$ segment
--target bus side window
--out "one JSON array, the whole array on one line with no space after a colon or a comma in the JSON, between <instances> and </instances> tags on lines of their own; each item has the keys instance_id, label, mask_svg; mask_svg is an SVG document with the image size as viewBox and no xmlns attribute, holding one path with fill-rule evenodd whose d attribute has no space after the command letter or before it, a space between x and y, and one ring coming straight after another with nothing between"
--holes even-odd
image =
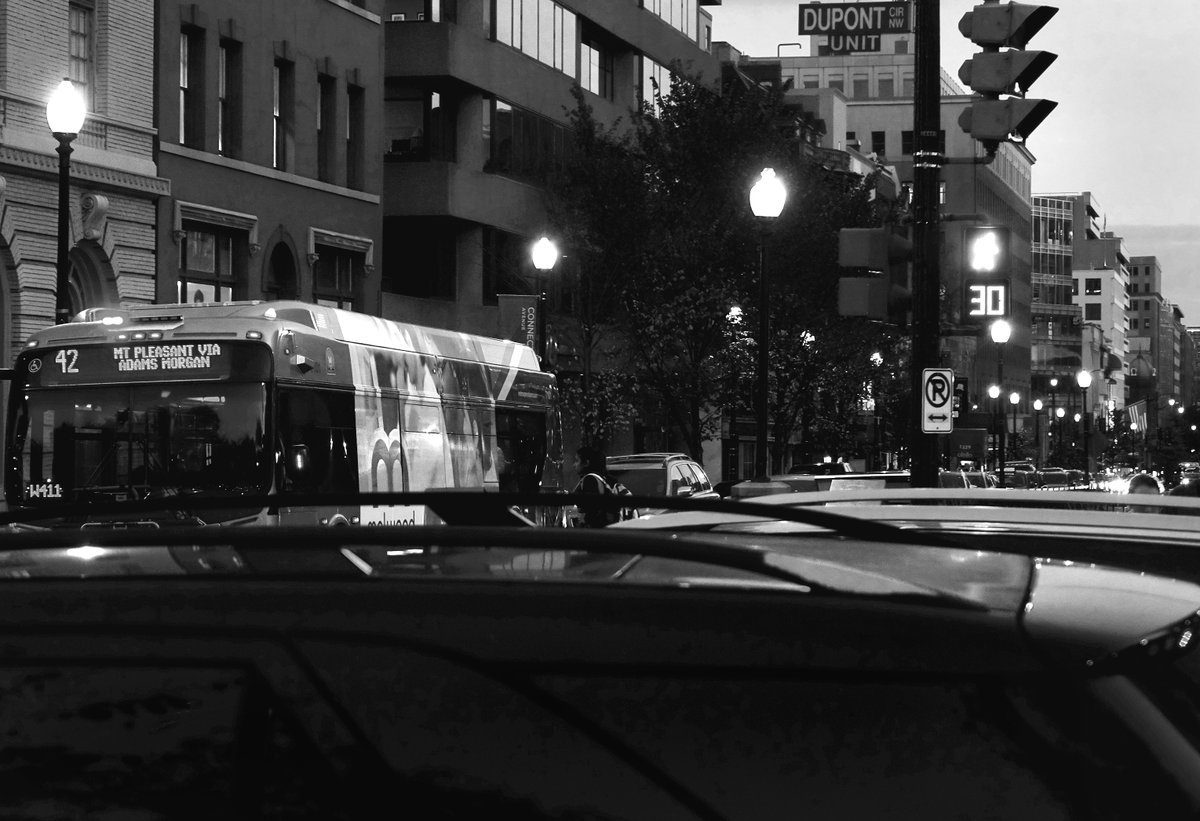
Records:
<instances>
[{"instance_id":1,"label":"bus side window","mask_svg":"<svg viewBox=\"0 0 1200 821\"><path fill-rule=\"evenodd\" d=\"M496 413L496 436L498 448L506 458L506 464L499 469L500 488L517 490L521 492L539 492L546 453L546 423L544 415L531 412L498 409Z\"/></svg>"},{"instance_id":2,"label":"bus side window","mask_svg":"<svg viewBox=\"0 0 1200 821\"><path fill-rule=\"evenodd\" d=\"M279 394L279 434L285 460L286 489L296 492L353 492L358 490L357 452L353 393L307 388L282 388ZM303 453L306 457L294 463L292 457Z\"/></svg>"}]
</instances>

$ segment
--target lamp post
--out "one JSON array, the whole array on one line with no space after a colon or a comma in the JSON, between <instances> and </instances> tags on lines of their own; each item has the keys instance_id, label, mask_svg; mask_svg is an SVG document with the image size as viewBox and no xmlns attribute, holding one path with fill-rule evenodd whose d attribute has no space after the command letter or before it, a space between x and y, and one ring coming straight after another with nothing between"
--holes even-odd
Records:
<instances>
[{"instance_id":1,"label":"lamp post","mask_svg":"<svg viewBox=\"0 0 1200 821\"><path fill-rule=\"evenodd\" d=\"M64 79L50 96L47 105L47 122L58 143L59 170L56 285L56 324L64 324L70 320L69 276L69 204L71 143L78 135L86 116L86 105L82 96L69 79Z\"/></svg>"},{"instance_id":2,"label":"lamp post","mask_svg":"<svg viewBox=\"0 0 1200 821\"><path fill-rule=\"evenodd\" d=\"M559 253L555 244L543 235L534 244L531 250L531 255L534 266L539 272L538 279L537 324L538 342L537 355L542 368L546 371L546 355L547 351L546 328L546 307L545 278L548 272L552 270L558 259Z\"/></svg>"},{"instance_id":3,"label":"lamp post","mask_svg":"<svg viewBox=\"0 0 1200 821\"><path fill-rule=\"evenodd\" d=\"M1090 447L1090 432L1091 412L1087 400L1087 390L1092 383L1092 374L1083 368L1076 374L1076 381L1081 391L1081 410L1083 417L1084 461L1085 487L1090 487L1090 462L1091 458Z\"/></svg>"},{"instance_id":4,"label":"lamp post","mask_svg":"<svg viewBox=\"0 0 1200 821\"><path fill-rule=\"evenodd\" d=\"M1015 440L1017 430L1017 412L1020 399L1020 394L1014 391L1010 393L1009 400L1012 410L1012 433Z\"/></svg>"},{"instance_id":5,"label":"lamp post","mask_svg":"<svg viewBox=\"0 0 1200 821\"><path fill-rule=\"evenodd\" d=\"M987 391L988 395L992 400L992 435L997 447L997 459L992 465L998 469L1000 486L1003 487L1002 462L1002 458L1000 455L1000 438L998 418L1001 412L999 401L1001 390L999 385L993 384L988 387Z\"/></svg>"},{"instance_id":6,"label":"lamp post","mask_svg":"<svg viewBox=\"0 0 1200 821\"><path fill-rule=\"evenodd\" d=\"M997 346L997 392L994 398L998 398L1003 389L1003 369L1005 345L1010 338L1012 329L1010 323L1004 319L997 319L990 325L990 335L992 340ZM1004 454L1005 432L1003 422L1003 413L1001 409L1001 425L999 441L999 484L1001 488L1005 487L1004 468Z\"/></svg>"},{"instance_id":7,"label":"lamp post","mask_svg":"<svg viewBox=\"0 0 1200 821\"><path fill-rule=\"evenodd\" d=\"M1035 467L1040 468L1044 460L1041 435L1040 432L1040 419L1044 404L1041 399L1035 399L1033 403L1035 430Z\"/></svg>"},{"instance_id":8,"label":"lamp post","mask_svg":"<svg viewBox=\"0 0 1200 821\"><path fill-rule=\"evenodd\" d=\"M768 435L768 412L769 316L766 256L766 241L770 228L783 209L788 193L772 168L763 168L759 179L752 188L749 196L751 209L759 223L759 330L757 344L757 432L755 459L757 480L765 481L769 480Z\"/></svg>"}]
</instances>

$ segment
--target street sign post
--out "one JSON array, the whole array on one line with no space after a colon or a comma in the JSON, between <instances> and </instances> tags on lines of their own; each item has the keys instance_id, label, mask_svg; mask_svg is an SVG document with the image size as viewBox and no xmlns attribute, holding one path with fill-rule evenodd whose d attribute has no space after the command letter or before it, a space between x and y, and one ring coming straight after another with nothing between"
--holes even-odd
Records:
<instances>
[{"instance_id":1,"label":"street sign post","mask_svg":"<svg viewBox=\"0 0 1200 821\"><path fill-rule=\"evenodd\" d=\"M952 405L954 380L953 369L927 368L923 370L922 385L922 396L923 404L921 418L923 433L931 434L950 433L953 429Z\"/></svg>"}]
</instances>

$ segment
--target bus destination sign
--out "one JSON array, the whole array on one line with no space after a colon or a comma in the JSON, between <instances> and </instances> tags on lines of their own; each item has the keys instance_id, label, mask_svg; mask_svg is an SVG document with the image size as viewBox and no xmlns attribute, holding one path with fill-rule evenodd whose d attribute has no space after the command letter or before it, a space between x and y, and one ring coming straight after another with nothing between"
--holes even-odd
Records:
<instances>
[{"instance_id":1,"label":"bus destination sign","mask_svg":"<svg viewBox=\"0 0 1200 821\"><path fill-rule=\"evenodd\" d=\"M28 384L44 386L166 379L211 378L229 376L232 367L231 345L213 342L141 343L68 347L35 352L26 362Z\"/></svg>"}]
</instances>

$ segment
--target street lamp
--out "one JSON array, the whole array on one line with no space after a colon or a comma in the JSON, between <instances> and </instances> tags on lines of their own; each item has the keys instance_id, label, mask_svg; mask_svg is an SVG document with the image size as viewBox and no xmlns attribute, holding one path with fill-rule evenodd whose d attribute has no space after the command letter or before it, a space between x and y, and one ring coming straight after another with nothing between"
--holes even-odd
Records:
<instances>
[{"instance_id":1,"label":"street lamp","mask_svg":"<svg viewBox=\"0 0 1200 821\"><path fill-rule=\"evenodd\" d=\"M53 135L58 140L59 169L56 288L56 324L66 324L70 318L68 242L69 228L69 194L70 182L69 157L72 152L71 143L77 136L86 118L86 105L82 95L66 77L50 96L47 105L47 121Z\"/></svg>"},{"instance_id":2,"label":"street lamp","mask_svg":"<svg viewBox=\"0 0 1200 821\"><path fill-rule=\"evenodd\" d=\"M1084 463L1085 487L1090 487L1090 430L1091 414L1087 399L1087 390L1092 383L1092 375L1088 370L1082 369L1076 375L1076 381L1081 391L1081 409L1083 416L1083 432L1085 461Z\"/></svg>"},{"instance_id":3,"label":"street lamp","mask_svg":"<svg viewBox=\"0 0 1200 821\"><path fill-rule=\"evenodd\" d=\"M994 321L989 328L992 341L997 345L997 393L993 398L997 400L1003 388L1003 377L1004 347L1010 338L1012 329L1010 323L1006 320L1001 318ZM998 412L1001 424L999 439L999 484L1002 489L1005 485L1004 472L1004 445L1005 435L1003 413L997 401Z\"/></svg>"},{"instance_id":4,"label":"street lamp","mask_svg":"<svg viewBox=\"0 0 1200 821\"><path fill-rule=\"evenodd\" d=\"M532 246L531 255L534 266L538 271L538 290L537 313L538 347L537 352L542 368L546 368L547 341L546 336L546 308L545 277L557 262L559 255L556 245L546 237L542 236Z\"/></svg>"},{"instance_id":5,"label":"street lamp","mask_svg":"<svg viewBox=\"0 0 1200 821\"><path fill-rule=\"evenodd\" d=\"M1009 401L1012 408L1012 432L1014 439L1017 432L1017 415L1018 405L1020 401L1020 394L1014 391L1009 394Z\"/></svg>"},{"instance_id":6,"label":"street lamp","mask_svg":"<svg viewBox=\"0 0 1200 821\"><path fill-rule=\"evenodd\" d=\"M997 451L999 454L999 425L998 421L1000 414L999 398L1002 390L998 384L991 384L987 390L988 396L993 400L992 405L993 410L992 415L992 432L993 438L997 445ZM999 479L1002 487L1003 485L1003 477L1001 470ZM994 466L1000 466L999 456Z\"/></svg>"},{"instance_id":7,"label":"street lamp","mask_svg":"<svg viewBox=\"0 0 1200 821\"><path fill-rule=\"evenodd\" d=\"M763 168L759 179L752 188L749 196L751 209L759 223L759 331L757 343L757 436L755 457L756 465L756 479L764 481L769 479L768 436L768 401L769 325L768 294L766 260L766 238L771 226L782 211L787 197L787 192L781 181L777 178L773 168Z\"/></svg>"},{"instance_id":8,"label":"street lamp","mask_svg":"<svg viewBox=\"0 0 1200 821\"><path fill-rule=\"evenodd\" d=\"M1035 467L1041 467L1044 460L1040 430L1040 419L1041 413L1044 408L1044 404L1041 399L1035 399L1033 403L1035 430Z\"/></svg>"}]
</instances>

